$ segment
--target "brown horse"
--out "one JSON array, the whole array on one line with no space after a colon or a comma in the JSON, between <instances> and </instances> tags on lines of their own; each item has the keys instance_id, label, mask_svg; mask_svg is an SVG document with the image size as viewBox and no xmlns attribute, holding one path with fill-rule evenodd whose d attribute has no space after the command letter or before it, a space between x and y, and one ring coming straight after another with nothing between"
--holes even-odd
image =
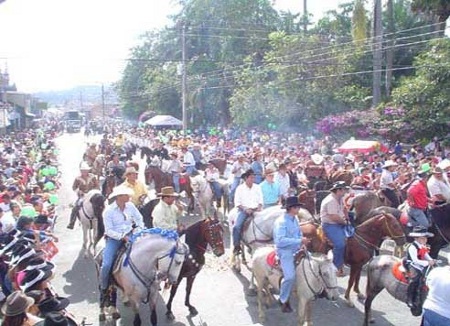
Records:
<instances>
[{"instance_id":1,"label":"brown horse","mask_svg":"<svg viewBox=\"0 0 450 326\"><path fill-rule=\"evenodd\" d=\"M316 191L312 189L302 189L304 190L300 190L299 195L298 197L300 202L304 204L305 208L309 211L312 216L314 216L316 211L315 209L315 205Z\"/></svg>"},{"instance_id":2,"label":"brown horse","mask_svg":"<svg viewBox=\"0 0 450 326\"><path fill-rule=\"evenodd\" d=\"M434 237L428 239L428 243L430 246L430 256L433 258L438 259L439 251L450 243L450 204L446 203L447 204L440 205L430 209L430 214L432 223L429 230L434 234Z\"/></svg>"},{"instance_id":3,"label":"brown horse","mask_svg":"<svg viewBox=\"0 0 450 326\"><path fill-rule=\"evenodd\" d=\"M101 188L102 195L106 198L112 193L114 187L115 187L121 183L121 182L117 177L117 176L111 173L106 176Z\"/></svg>"},{"instance_id":4,"label":"brown horse","mask_svg":"<svg viewBox=\"0 0 450 326\"><path fill-rule=\"evenodd\" d=\"M354 304L350 298L350 289L354 286L353 290L357 294L359 299L364 299L364 295L359 291L359 283L362 267L373 257L376 250L380 250L380 246L385 238L389 238L395 241L397 245L401 245L405 244L406 240L404 232L400 223L393 215L384 213L371 218L356 228L354 236L347 239L345 254L345 264L350 266L350 276L345 294L345 298L349 307L354 307Z\"/></svg>"},{"instance_id":5,"label":"brown horse","mask_svg":"<svg viewBox=\"0 0 450 326\"><path fill-rule=\"evenodd\" d=\"M348 187L349 186L350 186L354 178L354 176L352 172L351 171L343 170L332 172L328 178L329 181L331 185L335 183L335 182L344 181Z\"/></svg>"},{"instance_id":6,"label":"brown horse","mask_svg":"<svg viewBox=\"0 0 450 326\"><path fill-rule=\"evenodd\" d=\"M146 168L144 173L145 177L145 181L146 185L150 185L153 181L156 192L160 193L162 187L170 186L174 186L172 176L170 173L163 172L158 166L148 165ZM180 178L180 192L185 192L189 200L188 209L189 213L193 212L195 207L195 200L192 189L190 177L186 174L182 174Z\"/></svg>"},{"instance_id":7,"label":"brown horse","mask_svg":"<svg viewBox=\"0 0 450 326\"><path fill-rule=\"evenodd\" d=\"M385 197L382 198L381 191L377 192L369 191L363 194L359 194L355 196L352 202L352 206L355 212L355 220L357 224L359 224L366 220L369 213L374 209L381 206L390 206L390 203L387 203Z\"/></svg>"}]
</instances>

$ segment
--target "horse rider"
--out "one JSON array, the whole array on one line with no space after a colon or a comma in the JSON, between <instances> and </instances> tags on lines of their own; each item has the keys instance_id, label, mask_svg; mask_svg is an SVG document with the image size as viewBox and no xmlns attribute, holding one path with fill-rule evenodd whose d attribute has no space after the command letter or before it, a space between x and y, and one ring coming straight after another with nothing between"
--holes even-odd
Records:
<instances>
[{"instance_id":1,"label":"horse rider","mask_svg":"<svg viewBox=\"0 0 450 326\"><path fill-rule=\"evenodd\" d=\"M293 311L289 302L289 298L296 278L295 267L295 255L300 250L302 243L302 234L297 217L299 210L302 205L296 196L291 196L286 199L285 205L286 213L276 219L274 226L273 233L274 242L279 259L283 274L282 280L280 284L280 290L279 301L281 305L281 311L284 313L289 313Z\"/></svg>"},{"instance_id":2,"label":"horse rider","mask_svg":"<svg viewBox=\"0 0 450 326\"><path fill-rule=\"evenodd\" d=\"M450 325L450 312L448 308L450 301L450 267L449 265L437 268L434 268L427 276L426 284L429 290L425 301L423 305L423 326L443 326Z\"/></svg>"},{"instance_id":3,"label":"horse rider","mask_svg":"<svg viewBox=\"0 0 450 326\"><path fill-rule=\"evenodd\" d=\"M106 132L103 136L103 137L100 142L100 147L101 153L106 154L107 149L110 145L110 141L109 140L108 135Z\"/></svg>"},{"instance_id":4,"label":"horse rider","mask_svg":"<svg viewBox=\"0 0 450 326\"><path fill-rule=\"evenodd\" d=\"M195 169L195 162L193 154L188 149L188 147L182 147L183 159L183 165L186 172L189 176L193 174L192 173Z\"/></svg>"},{"instance_id":5,"label":"horse rider","mask_svg":"<svg viewBox=\"0 0 450 326\"><path fill-rule=\"evenodd\" d=\"M92 166L96 158L99 153L97 152L96 145L95 143L91 143L87 149L85 153L85 161L91 166Z\"/></svg>"},{"instance_id":6,"label":"horse rider","mask_svg":"<svg viewBox=\"0 0 450 326\"><path fill-rule=\"evenodd\" d=\"M250 169L250 165L245 161L244 156L243 154L239 154L236 161L233 163L231 168L231 172L234 176L233 182L230 188L230 200L234 200L236 190L239 185L242 178L243 173L249 169Z\"/></svg>"},{"instance_id":7,"label":"horse rider","mask_svg":"<svg viewBox=\"0 0 450 326\"><path fill-rule=\"evenodd\" d=\"M181 204L177 202L179 194L175 192L173 187L168 186L161 188L161 193L157 194L161 199L159 203L155 207L152 213L153 221L153 226L164 229L178 231L180 234L184 229L183 225L180 223L180 219L183 214L183 208Z\"/></svg>"},{"instance_id":8,"label":"horse rider","mask_svg":"<svg viewBox=\"0 0 450 326\"><path fill-rule=\"evenodd\" d=\"M205 178L211 186L217 205L218 209L221 205L222 190L218 181L220 177L220 173L218 169L216 168L212 162L213 161L209 161L205 170Z\"/></svg>"},{"instance_id":9,"label":"horse rider","mask_svg":"<svg viewBox=\"0 0 450 326\"><path fill-rule=\"evenodd\" d=\"M342 180L333 184L329 195L323 199L320 209L320 217L323 230L328 239L333 243L333 262L337 270L337 276L341 277L345 275L343 268L345 251L345 242L346 238L345 229L348 223L348 214L345 208L343 198L348 190L349 188Z\"/></svg>"},{"instance_id":10,"label":"horse rider","mask_svg":"<svg viewBox=\"0 0 450 326\"><path fill-rule=\"evenodd\" d=\"M103 213L103 218L105 229L105 247L103 253L103 258L100 273L100 305L104 302L109 283L110 273L118 251L123 244L129 242L129 237L135 228L144 228L143 218L141 214L134 204L130 200L130 196L134 195L130 188L121 185L114 188L108 199L114 200L111 204L106 207Z\"/></svg>"},{"instance_id":11,"label":"horse rider","mask_svg":"<svg viewBox=\"0 0 450 326\"><path fill-rule=\"evenodd\" d=\"M241 233L244 222L248 217L253 215L254 212L262 210L263 204L263 195L260 186L254 183L255 176L253 169L249 169L241 175L244 182L238 186L235 193L234 202L238 209L238 213L233 230L233 244L234 246L233 253L238 254L241 250L240 244L241 240Z\"/></svg>"},{"instance_id":12,"label":"horse rider","mask_svg":"<svg viewBox=\"0 0 450 326\"><path fill-rule=\"evenodd\" d=\"M264 170L264 165L262 161L262 155L260 152L256 152L254 155L252 165L251 163L251 167L255 173L255 182L256 184L260 184L263 180Z\"/></svg>"},{"instance_id":13,"label":"horse rider","mask_svg":"<svg viewBox=\"0 0 450 326\"><path fill-rule=\"evenodd\" d=\"M148 196L148 191L146 187L138 178L138 172L135 167L131 166L126 169L124 174L125 180L122 185L129 188L133 191L133 195L131 195L131 202L137 207L141 206L143 197Z\"/></svg>"},{"instance_id":14,"label":"horse rider","mask_svg":"<svg viewBox=\"0 0 450 326\"><path fill-rule=\"evenodd\" d=\"M282 199L283 200L290 196L290 179L288 174L287 173L287 168L285 163L281 163L278 168L278 172L275 175L275 182L277 182L280 187L280 191Z\"/></svg>"},{"instance_id":15,"label":"horse rider","mask_svg":"<svg viewBox=\"0 0 450 326\"><path fill-rule=\"evenodd\" d=\"M439 167L435 167L430 178L427 183L427 186L430 196L435 199L436 202L445 203L450 203L450 188L449 184L445 181L444 177L444 173L443 169Z\"/></svg>"},{"instance_id":16,"label":"horse rider","mask_svg":"<svg viewBox=\"0 0 450 326\"><path fill-rule=\"evenodd\" d=\"M387 160L383 166L381 175L380 180L380 188L382 192L387 198L391 203L391 207L397 208L400 205L398 197L396 193L396 189L397 187L395 182L393 173L398 164L391 160Z\"/></svg>"},{"instance_id":17,"label":"horse rider","mask_svg":"<svg viewBox=\"0 0 450 326\"><path fill-rule=\"evenodd\" d=\"M178 158L178 154L176 151L172 151L170 154L171 159L167 170L169 171L172 176L172 180L174 185L175 191L175 192L179 193L180 191L180 175L182 171L183 166L181 162Z\"/></svg>"},{"instance_id":18,"label":"horse rider","mask_svg":"<svg viewBox=\"0 0 450 326\"><path fill-rule=\"evenodd\" d=\"M163 143L161 140L157 139L155 142L155 148L152 152L153 155L158 157L161 160L170 160L169 153L167 149L168 148L165 148Z\"/></svg>"},{"instance_id":19,"label":"horse rider","mask_svg":"<svg viewBox=\"0 0 450 326\"><path fill-rule=\"evenodd\" d=\"M417 226L407 235L415 239L408 247L406 254L406 266L410 274L409 283L407 291L407 306L414 309L417 305L416 300L421 281L424 275L423 273L426 268L435 264L435 260L430 257L428 247L426 246L427 238L435 236L434 234L426 231L428 230L421 226Z\"/></svg>"},{"instance_id":20,"label":"horse rider","mask_svg":"<svg viewBox=\"0 0 450 326\"><path fill-rule=\"evenodd\" d=\"M203 154L201 149L201 145L198 143L194 143L193 146L193 148L191 152L194 158L195 164L195 168L198 170L200 170L202 165L202 161L204 160Z\"/></svg>"},{"instance_id":21,"label":"horse rider","mask_svg":"<svg viewBox=\"0 0 450 326\"><path fill-rule=\"evenodd\" d=\"M281 201L281 195L280 188L279 184L275 180L275 172L276 172L273 168L269 167L265 171L265 179L260 185L263 197L263 207L266 208L278 205Z\"/></svg>"},{"instance_id":22,"label":"horse rider","mask_svg":"<svg viewBox=\"0 0 450 326\"><path fill-rule=\"evenodd\" d=\"M427 183L428 173L430 170L430 166L427 164L423 164L421 170L417 174L416 180L410 186L407 191L407 201L408 205L407 212L411 222L414 227L419 225L427 229L430 225L426 212L429 204L434 204L434 200L428 197L427 192Z\"/></svg>"},{"instance_id":23,"label":"horse rider","mask_svg":"<svg viewBox=\"0 0 450 326\"><path fill-rule=\"evenodd\" d=\"M97 177L94 174L90 173L90 167L87 163L83 161L80 165L80 175L76 177L73 183L72 188L77 194L78 198L76 201L71 213L70 218L69 224L67 226L68 229L73 229L78 213L82 203L83 196L91 190L95 189L99 189L99 185Z\"/></svg>"},{"instance_id":24,"label":"horse rider","mask_svg":"<svg viewBox=\"0 0 450 326\"><path fill-rule=\"evenodd\" d=\"M288 176L289 176L290 185L290 189L295 192L296 195L298 192L299 183L299 179L296 171L297 167L300 163L296 157L291 157L293 158L287 158L285 161Z\"/></svg>"},{"instance_id":25,"label":"horse rider","mask_svg":"<svg viewBox=\"0 0 450 326\"><path fill-rule=\"evenodd\" d=\"M125 143L125 138L122 132L119 132L116 138L115 137L113 144L114 142L115 150L118 151L122 151Z\"/></svg>"},{"instance_id":26,"label":"horse rider","mask_svg":"<svg viewBox=\"0 0 450 326\"><path fill-rule=\"evenodd\" d=\"M120 160L120 154L116 152L115 151L112 155L112 159L108 162L106 166L106 170L108 174L112 174L119 180L121 180L123 174L126 169L126 166L125 162Z\"/></svg>"}]
</instances>

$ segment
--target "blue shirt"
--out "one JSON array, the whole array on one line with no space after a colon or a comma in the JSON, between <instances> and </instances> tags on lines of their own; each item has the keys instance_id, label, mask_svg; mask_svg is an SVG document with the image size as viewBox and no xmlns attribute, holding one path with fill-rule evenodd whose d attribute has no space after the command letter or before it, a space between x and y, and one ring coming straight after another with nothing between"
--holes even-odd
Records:
<instances>
[{"instance_id":1,"label":"blue shirt","mask_svg":"<svg viewBox=\"0 0 450 326\"><path fill-rule=\"evenodd\" d=\"M277 182L274 182L270 183L266 180L264 180L261 184L260 182L260 187L262 191L263 197L263 203L264 205L268 205L277 203L281 195L280 186Z\"/></svg>"},{"instance_id":2,"label":"blue shirt","mask_svg":"<svg viewBox=\"0 0 450 326\"><path fill-rule=\"evenodd\" d=\"M120 240L129 233L132 229L133 222L137 227L144 228L143 218L141 214L136 207L132 202L127 202L123 211L122 212L115 201L105 209L103 213L103 217L105 229L105 234L111 238L116 240Z\"/></svg>"},{"instance_id":3,"label":"blue shirt","mask_svg":"<svg viewBox=\"0 0 450 326\"><path fill-rule=\"evenodd\" d=\"M287 213L282 216L278 217L275 223L273 233L274 241L277 251L291 252L293 253L297 252L300 248L302 240L302 233L298 221L297 217L287 214Z\"/></svg>"}]
</instances>

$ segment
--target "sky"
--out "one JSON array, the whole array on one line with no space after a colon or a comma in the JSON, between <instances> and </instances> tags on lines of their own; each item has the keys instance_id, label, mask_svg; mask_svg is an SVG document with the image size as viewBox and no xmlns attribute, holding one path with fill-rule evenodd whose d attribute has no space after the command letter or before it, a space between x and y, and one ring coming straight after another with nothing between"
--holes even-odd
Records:
<instances>
[{"instance_id":1,"label":"sky","mask_svg":"<svg viewBox=\"0 0 450 326\"><path fill-rule=\"evenodd\" d=\"M0 70L4 71L7 66L11 81L17 85L19 92L31 92L66 89L79 85L94 85L107 84L119 80L130 49L139 43L139 35L149 30L161 28L170 22L167 16L178 11L170 0L7 0L0 5ZM309 0L309 10L316 19L324 12L335 8L344 0ZM298 12L302 10L303 0L274 0L277 9Z\"/></svg>"}]
</instances>

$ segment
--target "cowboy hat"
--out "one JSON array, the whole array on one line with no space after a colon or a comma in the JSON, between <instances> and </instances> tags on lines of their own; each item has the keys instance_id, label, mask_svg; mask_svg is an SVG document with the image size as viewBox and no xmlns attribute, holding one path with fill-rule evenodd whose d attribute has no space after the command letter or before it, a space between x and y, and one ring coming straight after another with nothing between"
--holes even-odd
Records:
<instances>
[{"instance_id":1,"label":"cowboy hat","mask_svg":"<svg viewBox=\"0 0 450 326\"><path fill-rule=\"evenodd\" d=\"M250 176L252 175L256 175L255 174L253 169L248 169L248 170L244 172L241 176L241 178L245 180L246 179Z\"/></svg>"},{"instance_id":2,"label":"cowboy hat","mask_svg":"<svg viewBox=\"0 0 450 326\"><path fill-rule=\"evenodd\" d=\"M432 174L442 174L444 173L443 169L439 167L435 167L432 171Z\"/></svg>"},{"instance_id":3,"label":"cowboy hat","mask_svg":"<svg viewBox=\"0 0 450 326\"><path fill-rule=\"evenodd\" d=\"M330 191L341 189L347 189L347 190L351 188L348 186L347 185L344 181L337 181L339 182L335 182L329 190Z\"/></svg>"},{"instance_id":4,"label":"cowboy hat","mask_svg":"<svg viewBox=\"0 0 450 326\"><path fill-rule=\"evenodd\" d=\"M121 185L114 187L112 192L108 197L108 199L112 199L120 195L125 195L132 196L134 193L135 192L131 189L125 186Z\"/></svg>"},{"instance_id":5,"label":"cowboy hat","mask_svg":"<svg viewBox=\"0 0 450 326\"><path fill-rule=\"evenodd\" d=\"M273 174L277 171L273 168L271 167L269 167L265 169L264 173L266 176L269 175Z\"/></svg>"},{"instance_id":6,"label":"cowboy hat","mask_svg":"<svg viewBox=\"0 0 450 326\"><path fill-rule=\"evenodd\" d=\"M45 315L52 312L56 312L65 309L70 303L70 302L67 298L59 297L47 297L38 304L38 307L40 311L43 315Z\"/></svg>"},{"instance_id":7,"label":"cowboy hat","mask_svg":"<svg viewBox=\"0 0 450 326\"><path fill-rule=\"evenodd\" d=\"M34 270L32 269L37 269L45 271L49 270L53 270L55 266L54 264L38 256L36 256L28 261L27 266L25 269L25 271Z\"/></svg>"},{"instance_id":8,"label":"cowboy hat","mask_svg":"<svg viewBox=\"0 0 450 326\"><path fill-rule=\"evenodd\" d=\"M34 304L34 299L25 295L20 291L15 291L8 296L5 303L1 309L2 313L6 316L16 316L26 312L28 308Z\"/></svg>"},{"instance_id":9,"label":"cowboy hat","mask_svg":"<svg viewBox=\"0 0 450 326\"><path fill-rule=\"evenodd\" d=\"M129 174L138 174L138 172L135 167L131 166L129 167L127 167L124 173L125 177L126 176Z\"/></svg>"},{"instance_id":10,"label":"cowboy hat","mask_svg":"<svg viewBox=\"0 0 450 326\"><path fill-rule=\"evenodd\" d=\"M29 289L35 285L48 279L53 275L53 272L49 270L43 271L45 270L36 269L31 270L25 271L25 276L21 283L20 287L23 292L27 292Z\"/></svg>"},{"instance_id":11,"label":"cowboy hat","mask_svg":"<svg viewBox=\"0 0 450 326\"><path fill-rule=\"evenodd\" d=\"M45 319L42 325L43 326L65 326L69 325L69 322L67 318L62 313L58 312L49 312L45 317Z\"/></svg>"},{"instance_id":12,"label":"cowboy hat","mask_svg":"<svg viewBox=\"0 0 450 326\"><path fill-rule=\"evenodd\" d=\"M381 167L385 169L393 166L397 166L398 164L392 160L387 160L383 166Z\"/></svg>"},{"instance_id":13,"label":"cowboy hat","mask_svg":"<svg viewBox=\"0 0 450 326\"><path fill-rule=\"evenodd\" d=\"M417 226L413 228L413 229L408 235L408 236L413 238L420 237L432 237L435 235L432 233L427 231L427 228L426 228L422 226Z\"/></svg>"},{"instance_id":14,"label":"cowboy hat","mask_svg":"<svg viewBox=\"0 0 450 326\"><path fill-rule=\"evenodd\" d=\"M317 153L316 153L312 155L311 154L311 159L314 163L318 165L322 163L324 159L323 156Z\"/></svg>"},{"instance_id":15,"label":"cowboy hat","mask_svg":"<svg viewBox=\"0 0 450 326\"><path fill-rule=\"evenodd\" d=\"M287 210L293 207L300 207L305 205L299 201L298 197L294 196L289 196L291 197L286 198L284 205L281 207L284 208Z\"/></svg>"},{"instance_id":16,"label":"cowboy hat","mask_svg":"<svg viewBox=\"0 0 450 326\"><path fill-rule=\"evenodd\" d=\"M427 176L428 174L431 170L431 165L430 167L429 163L425 163L423 164L422 164L420 169L417 173L418 176Z\"/></svg>"},{"instance_id":17,"label":"cowboy hat","mask_svg":"<svg viewBox=\"0 0 450 326\"><path fill-rule=\"evenodd\" d=\"M80 165L79 169L82 171L87 171L91 170L91 168L87 162L83 161Z\"/></svg>"},{"instance_id":18,"label":"cowboy hat","mask_svg":"<svg viewBox=\"0 0 450 326\"><path fill-rule=\"evenodd\" d=\"M158 193L157 196L160 197L178 197L179 195L179 194L175 192L173 187L171 186L161 187L161 193Z\"/></svg>"}]
</instances>

